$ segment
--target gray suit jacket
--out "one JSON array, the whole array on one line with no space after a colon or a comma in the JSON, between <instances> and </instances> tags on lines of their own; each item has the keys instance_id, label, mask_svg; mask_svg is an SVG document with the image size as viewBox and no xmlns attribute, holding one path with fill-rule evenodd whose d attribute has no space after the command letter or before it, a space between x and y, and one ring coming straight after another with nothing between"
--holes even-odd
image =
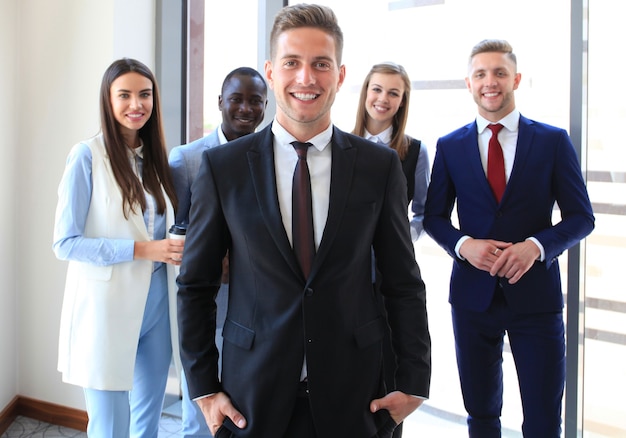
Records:
<instances>
[{"instance_id":1,"label":"gray suit jacket","mask_svg":"<svg viewBox=\"0 0 626 438\"><path fill-rule=\"evenodd\" d=\"M206 150L221 144L218 130L222 128L220 124L215 130L206 136L187 144L175 147L171 151L169 157L169 162L173 179L174 186L178 200L178 208L176 214L176 224L189 224L189 213L191 202L191 186L197 175L201 163L202 153ZM218 347L221 352L221 330L224 324L228 298L228 284L222 284L217 297L217 337Z\"/></svg>"},{"instance_id":2,"label":"gray suit jacket","mask_svg":"<svg viewBox=\"0 0 626 438\"><path fill-rule=\"evenodd\" d=\"M198 173L201 161L202 152L207 149L220 145L220 139L218 133L222 126L218 126L213 132L206 136L187 144L175 147L171 151L169 157L169 162L172 174L175 189L178 200L178 207L176 215L176 223L188 223L191 198L191 186Z\"/></svg>"}]
</instances>

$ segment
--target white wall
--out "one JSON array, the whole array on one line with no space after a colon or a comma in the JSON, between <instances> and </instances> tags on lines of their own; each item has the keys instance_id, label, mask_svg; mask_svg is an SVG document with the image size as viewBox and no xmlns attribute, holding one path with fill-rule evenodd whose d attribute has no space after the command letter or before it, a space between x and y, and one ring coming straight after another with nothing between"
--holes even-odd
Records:
<instances>
[{"instance_id":1,"label":"white wall","mask_svg":"<svg viewBox=\"0 0 626 438\"><path fill-rule=\"evenodd\" d=\"M17 240L14 232L17 216L15 208L15 171L17 142L16 115L17 94L15 88L17 68L16 63L16 34L17 30L14 18L16 14L18 0L0 0L0 67L0 124L0 195L0 204L2 208L0 216L0 230L4 230L4 237L0 246L0 318L0 412L12 400L17 390L16 374L17 370L16 331L16 255L15 251Z\"/></svg>"},{"instance_id":2,"label":"white wall","mask_svg":"<svg viewBox=\"0 0 626 438\"><path fill-rule=\"evenodd\" d=\"M82 0L0 0L0 96L0 128L2 145L0 165L0 203L3 213L0 217L0 226L7 236L18 225L20 231L2 244L0 307L0 411L17 394L39 400L84 409L82 391L78 388L62 383L60 374L56 371L58 332L66 264L56 259L51 250L57 186L63 171L65 157L73 144L96 133L99 128L98 92L103 72L112 61L123 56L138 58L154 69L155 0L114 1Z\"/></svg>"}]
</instances>

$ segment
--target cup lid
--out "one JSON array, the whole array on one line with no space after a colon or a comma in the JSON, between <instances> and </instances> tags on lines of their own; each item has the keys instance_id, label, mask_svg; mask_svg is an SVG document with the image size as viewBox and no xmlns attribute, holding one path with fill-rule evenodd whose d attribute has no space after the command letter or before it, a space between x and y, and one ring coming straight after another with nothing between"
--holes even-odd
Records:
<instances>
[{"instance_id":1,"label":"cup lid","mask_svg":"<svg viewBox=\"0 0 626 438\"><path fill-rule=\"evenodd\" d=\"M186 235L187 225L183 224L174 224L170 227L169 232L170 234L181 235Z\"/></svg>"}]
</instances>

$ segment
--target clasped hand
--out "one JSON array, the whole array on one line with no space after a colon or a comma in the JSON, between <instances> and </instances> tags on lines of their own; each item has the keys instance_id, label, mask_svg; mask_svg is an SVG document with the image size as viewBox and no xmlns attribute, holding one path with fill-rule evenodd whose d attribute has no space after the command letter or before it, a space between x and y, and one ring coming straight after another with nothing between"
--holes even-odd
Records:
<instances>
[{"instance_id":1,"label":"clasped hand","mask_svg":"<svg viewBox=\"0 0 626 438\"><path fill-rule=\"evenodd\" d=\"M508 279L510 284L515 284L531 268L534 263L540 256L540 251L536 244L530 240L514 243L488 239L473 239L471 238L464 241L459 250L460 255L476 268L490 273L490 275Z\"/></svg>"}]
</instances>

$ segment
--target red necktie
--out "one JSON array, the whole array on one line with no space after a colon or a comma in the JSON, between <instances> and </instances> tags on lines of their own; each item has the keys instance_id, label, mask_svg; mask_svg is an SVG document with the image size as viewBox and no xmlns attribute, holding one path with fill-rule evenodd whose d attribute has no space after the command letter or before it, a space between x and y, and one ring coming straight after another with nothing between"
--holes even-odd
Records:
<instances>
[{"instance_id":1,"label":"red necktie","mask_svg":"<svg viewBox=\"0 0 626 438\"><path fill-rule=\"evenodd\" d=\"M307 161L307 152L312 143L303 143L296 141L291 143L295 149L298 155L298 160L294 171L292 193L292 233L293 247L297 258L305 278L308 278L315 254L315 250L312 209L312 201L310 177Z\"/></svg>"},{"instance_id":2,"label":"red necktie","mask_svg":"<svg viewBox=\"0 0 626 438\"><path fill-rule=\"evenodd\" d=\"M505 190L506 182L504 160L502 148L497 136L499 132L504 126L501 124L491 124L487 127L493 132L489 142L487 172L487 177L493 193L498 203L499 203Z\"/></svg>"}]
</instances>

